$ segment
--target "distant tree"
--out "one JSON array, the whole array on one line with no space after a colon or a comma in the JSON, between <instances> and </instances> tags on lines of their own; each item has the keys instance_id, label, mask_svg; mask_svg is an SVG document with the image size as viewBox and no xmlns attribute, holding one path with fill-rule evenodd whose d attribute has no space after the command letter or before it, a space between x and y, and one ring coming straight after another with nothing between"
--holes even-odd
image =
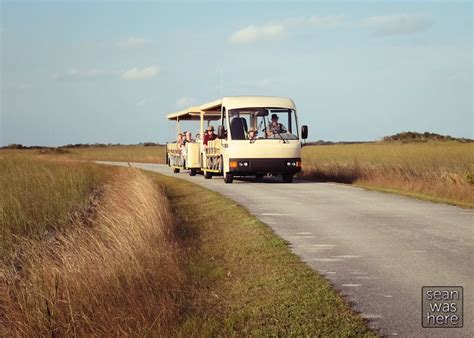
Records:
<instances>
[{"instance_id":1,"label":"distant tree","mask_svg":"<svg viewBox=\"0 0 474 338\"><path fill-rule=\"evenodd\" d=\"M382 141L387 141L410 142L417 142L440 141L448 141L469 142L473 142L473 140L464 138L456 138L449 135L443 135L435 133L427 132L419 133L421 132L415 132L410 131L406 132L402 132L392 135L384 137Z\"/></svg>"},{"instance_id":2,"label":"distant tree","mask_svg":"<svg viewBox=\"0 0 474 338\"><path fill-rule=\"evenodd\" d=\"M2 148L9 149L24 149L25 147L21 144L10 144L4 147Z\"/></svg>"},{"instance_id":3,"label":"distant tree","mask_svg":"<svg viewBox=\"0 0 474 338\"><path fill-rule=\"evenodd\" d=\"M141 144L146 147L151 146L156 146L160 145L158 143L150 142L145 142Z\"/></svg>"}]
</instances>

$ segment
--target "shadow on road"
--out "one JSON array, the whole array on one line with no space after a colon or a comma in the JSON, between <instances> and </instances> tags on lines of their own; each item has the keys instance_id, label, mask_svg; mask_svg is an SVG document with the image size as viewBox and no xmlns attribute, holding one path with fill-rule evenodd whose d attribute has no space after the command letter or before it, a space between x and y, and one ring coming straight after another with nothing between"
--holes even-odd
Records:
<instances>
[{"instance_id":1,"label":"shadow on road","mask_svg":"<svg viewBox=\"0 0 474 338\"><path fill-rule=\"evenodd\" d=\"M281 177L279 176L265 176L265 177L261 179L257 179L254 177L235 177L234 180L236 181L253 183L268 184L288 184L315 183L319 183L315 181L313 181L303 180L295 178L292 183L285 183L283 182Z\"/></svg>"}]
</instances>

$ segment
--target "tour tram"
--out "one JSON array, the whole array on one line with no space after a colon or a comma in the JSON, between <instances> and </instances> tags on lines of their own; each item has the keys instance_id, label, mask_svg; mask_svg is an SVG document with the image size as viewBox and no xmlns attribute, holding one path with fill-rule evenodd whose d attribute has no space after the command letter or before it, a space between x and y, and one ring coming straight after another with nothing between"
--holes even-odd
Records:
<instances>
[{"instance_id":1,"label":"tour tram","mask_svg":"<svg viewBox=\"0 0 474 338\"><path fill-rule=\"evenodd\" d=\"M166 163L177 173L181 170L189 170L190 175L203 174L207 180L215 176L223 176L226 183L232 183L235 177L253 176L260 180L266 175L281 175L284 182L291 183L295 174L301 170L301 154L302 140L307 138L308 132L307 126L298 127L298 117L294 103L290 98L276 97L242 96L240 97L227 97L199 106L190 107L182 111L167 115L167 119L177 123L177 134L181 133L180 121L196 121L196 128L200 131L192 130L196 138L190 142L183 143L175 141L166 144ZM213 132L211 127L215 123L217 127L217 135Z\"/></svg>"}]
</instances>

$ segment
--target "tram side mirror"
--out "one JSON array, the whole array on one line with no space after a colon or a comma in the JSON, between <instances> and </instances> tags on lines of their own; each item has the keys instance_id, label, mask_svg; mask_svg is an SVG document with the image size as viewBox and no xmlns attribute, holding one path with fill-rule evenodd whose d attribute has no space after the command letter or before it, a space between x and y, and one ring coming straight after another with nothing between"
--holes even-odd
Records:
<instances>
[{"instance_id":1,"label":"tram side mirror","mask_svg":"<svg viewBox=\"0 0 474 338\"><path fill-rule=\"evenodd\" d=\"M308 135L308 127L307 125L303 125L301 128L301 138L303 139L307 139Z\"/></svg>"},{"instance_id":2,"label":"tram side mirror","mask_svg":"<svg viewBox=\"0 0 474 338\"><path fill-rule=\"evenodd\" d=\"M217 134L219 139L221 139L225 138L225 129L223 125L219 125L218 127Z\"/></svg>"}]
</instances>

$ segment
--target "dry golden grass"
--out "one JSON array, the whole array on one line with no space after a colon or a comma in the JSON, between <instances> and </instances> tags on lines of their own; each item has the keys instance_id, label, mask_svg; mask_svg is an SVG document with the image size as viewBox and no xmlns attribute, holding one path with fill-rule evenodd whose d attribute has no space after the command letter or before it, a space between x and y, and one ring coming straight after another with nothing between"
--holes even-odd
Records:
<instances>
[{"instance_id":1,"label":"dry golden grass","mask_svg":"<svg viewBox=\"0 0 474 338\"><path fill-rule=\"evenodd\" d=\"M67 230L59 232L49 239L40 241L24 237L0 262L0 335L41 336L73 335L86 336L92 335L111 336L134 334L145 335L151 332L165 332L170 322L174 321L178 313L184 278L176 242L174 224L165 196L145 174L127 169L115 169L114 180L105 185L102 197L92 210L91 222L81 222L78 218Z\"/></svg>"},{"instance_id":2,"label":"dry golden grass","mask_svg":"<svg viewBox=\"0 0 474 338\"><path fill-rule=\"evenodd\" d=\"M449 203L467 207L474 207L474 187L472 178L474 174L474 143L445 142L415 143L394 143L382 142L371 144L361 144L310 146L303 148L303 171L300 177L325 181L345 183L351 183L359 186L399 193L429 200Z\"/></svg>"},{"instance_id":3,"label":"dry golden grass","mask_svg":"<svg viewBox=\"0 0 474 338\"><path fill-rule=\"evenodd\" d=\"M114 146L112 147L102 147L78 148L66 149L70 152L66 154L69 158L85 160L104 160L132 162L153 163L165 163L165 146Z\"/></svg>"},{"instance_id":4,"label":"dry golden grass","mask_svg":"<svg viewBox=\"0 0 474 338\"><path fill-rule=\"evenodd\" d=\"M374 336L361 317L354 314L324 278L318 275L291 253L286 242L277 237L271 230L233 202L216 193L184 181L124 168L102 167L85 162L75 163L64 156L37 158L36 152L23 152L11 158L3 154L4 180L9 186L9 205L17 208L14 214L24 217L17 227L8 222L2 223L2 227L10 227L9 236L15 240L0 258L0 336L163 336L176 335L180 336L251 335L301 335ZM24 216L26 204L14 205L15 196L28 202L28 178L34 181L34 209L52 211ZM89 193L76 193L73 187L82 184ZM165 186L173 208L169 208L168 201L159 185ZM47 236L42 236L36 225L47 232ZM52 213L56 207L63 211L58 214ZM16 170L20 170L20 178L16 179ZM1 205L4 211L6 206L4 198ZM37 223L35 217L46 222ZM55 221L65 223L57 227ZM56 198L55 191L63 198Z\"/></svg>"},{"instance_id":5,"label":"dry golden grass","mask_svg":"<svg viewBox=\"0 0 474 338\"><path fill-rule=\"evenodd\" d=\"M96 147L80 148L60 148L38 149L24 149L20 150L12 149L0 149L0 158L9 157L13 155L17 157L28 157L26 158L36 157L42 159L67 161L65 160L102 161L119 161L130 162L153 163L165 163L165 146L150 146L132 145L128 146L125 145L121 146Z\"/></svg>"},{"instance_id":6,"label":"dry golden grass","mask_svg":"<svg viewBox=\"0 0 474 338\"><path fill-rule=\"evenodd\" d=\"M0 259L3 252L14 242L16 237L25 237L37 239L47 237L53 232L63 227L71 222L73 218L86 211L92 193L97 192L105 179L106 172L94 164L86 163L75 163L71 162L58 164L54 162L40 160L21 152L16 152L0 158Z\"/></svg>"}]
</instances>

